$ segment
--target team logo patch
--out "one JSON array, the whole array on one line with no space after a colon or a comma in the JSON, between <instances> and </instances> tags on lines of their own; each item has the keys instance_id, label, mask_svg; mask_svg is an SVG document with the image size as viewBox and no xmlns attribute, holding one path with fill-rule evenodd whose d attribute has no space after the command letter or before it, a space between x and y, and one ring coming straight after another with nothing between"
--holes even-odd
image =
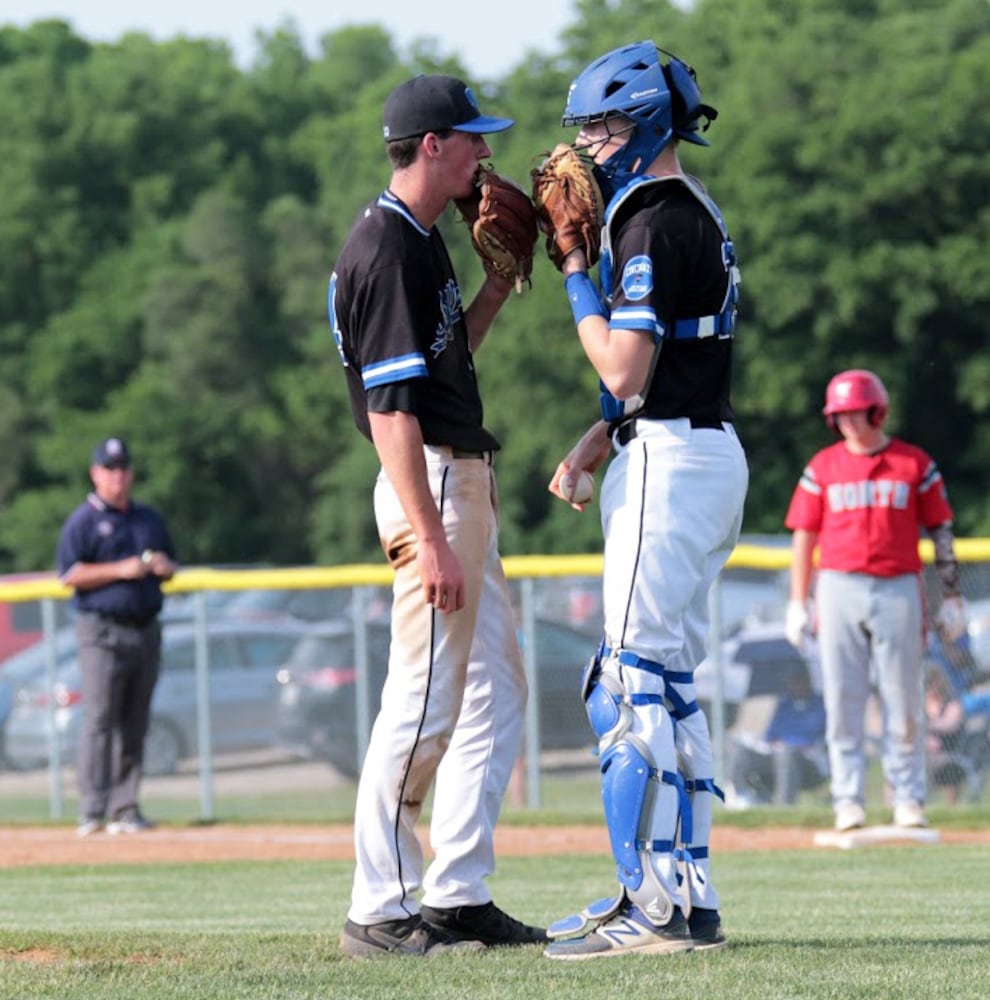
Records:
<instances>
[{"instance_id":1,"label":"team logo patch","mask_svg":"<svg viewBox=\"0 0 990 1000\"><path fill-rule=\"evenodd\" d=\"M653 289L653 268L652 261L647 255L639 255L630 259L625 266L622 276L621 285L626 298L631 301L641 300L651 293Z\"/></svg>"},{"instance_id":2,"label":"team logo patch","mask_svg":"<svg viewBox=\"0 0 990 1000\"><path fill-rule=\"evenodd\" d=\"M431 346L431 352L434 358L438 358L454 340L454 328L461 318L462 314L462 307L459 290L453 279L449 279L440 293L440 321L437 325L435 338Z\"/></svg>"}]
</instances>

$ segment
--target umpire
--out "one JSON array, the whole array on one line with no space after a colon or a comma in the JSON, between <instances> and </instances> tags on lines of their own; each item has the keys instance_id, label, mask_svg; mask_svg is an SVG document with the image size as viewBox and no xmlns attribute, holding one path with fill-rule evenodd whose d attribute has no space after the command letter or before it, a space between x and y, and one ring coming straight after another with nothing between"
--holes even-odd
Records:
<instances>
[{"instance_id":1,"label":"umpire","mask_svg":"<svg viewBox=\"0 0 990 1000\"><path fill-rule=\"evenodd\" d=\"M62 582L76 590L72 602L78 614L76 624L82 685L82 727L76 761L80 801L77 834L84 838L105 829L108 834L138 833L154 825L140 813L138 798L144 745L154 688L159 674L162 632L158 617L163 601L160 583L171 578L177 569L174 550L165 522L156 510L130 499L134 476L130 452L122 438L111 437L96 445L89 470L94 490L63 524L57 550L57 568Z\"/></svg>"}]
</instances>

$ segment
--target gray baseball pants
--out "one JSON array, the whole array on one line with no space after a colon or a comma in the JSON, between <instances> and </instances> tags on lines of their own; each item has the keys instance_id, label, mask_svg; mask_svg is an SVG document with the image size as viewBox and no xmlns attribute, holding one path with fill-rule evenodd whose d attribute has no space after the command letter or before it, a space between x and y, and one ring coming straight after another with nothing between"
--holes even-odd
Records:
<instances>
[{"instance_id":1,"label":"gray baseball pants","mask_svg":"<svg viewBox=\"0 0 990 1000\"><path fill-rule=\"evenodd\" d=\"M886 578L862 574L822 570L816 586L819 643L826 714L832 797L836 806L846 802L864 803L866 767L866 707L874 683L881 705L883 728L882 762L884 775L893 793L893 804L924 803L925 791L922 604L919 578L915 573Z\"/></svg>"},{"instance_id":2,"label":"gray baseball pants","mask_svg":"<svg viewBox=\"0 0 990 1000\"><path fill-rule=\"evenodd\" d=\"M82 724L76 760L80 818L98 819L134 816L137 812L144 743L149 721L152 696L159 675L161 651L161 627L157 620L143 627L119 624L92 614L81 614L76 623L82 684Z\"/></svg>"}]
</instances>

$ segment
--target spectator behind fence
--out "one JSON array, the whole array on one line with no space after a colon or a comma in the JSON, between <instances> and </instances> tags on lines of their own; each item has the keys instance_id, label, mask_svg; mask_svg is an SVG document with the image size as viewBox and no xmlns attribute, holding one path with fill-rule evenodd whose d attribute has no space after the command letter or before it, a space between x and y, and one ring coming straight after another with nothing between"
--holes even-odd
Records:
<instances>
[{"instance_id":1,"label":"spectator behind fence","mask_svg":"<svg viewBox=\"0 0 990 1000\"><path fill-rule=\"evenodd\" d=\"M972 644L968 633L964 632L953 639L943 638L942 629L937 626L929 630L927 638L928 646L926 656L927 660L935 665L946 677L954 694L961 697L990 676L981 666L973 655Z\"/></svg>"},{"instance_id":2,"label":"spectator behind fence","mask_svg":"<svg viewBox=\"0 0 990 1000\"><path fill-rule=\"evenodd\" d=\"M926 744L927 768L933 786L945 788L948 800L954 804L958 799L960 786L966 784L973 764L966 760L963 746L965 733L965 712L959 696L953 691L950 681L939 667L932 667L927 671L925 683L925 709L927 729Z\"/></svg>"},{"instance_id":3,"label":"spectator behind fence","mask_svg":"<svg viewBox=\"0 0 990 1000\"><path fill-rule=\"evenodd\" d=\"M139 789L152 694L158 677L161 652L161 629L158 617L163 601L161 583L176 573L175 552L165 522L157 511L131 499L134 472L128 447L120 437L103 440L94 450L89 474L95 489L64 523L57 548L57 569L63 583L73 588L82 690L82 725L76 761L79 802L78 836L86 837L105 829L108 834L139 833L154 825L139 810Z\"/></svg>"},{"instance_id":4,"label":"spectator behind fence","mask_svg":"<svg viewBox=\"0 0 990 1000\"><path fill-rule=\"evenodd\" d=\"M779 700L762 739L755 739L744 733L734 736L731 751L732 801L738 808L758 803L791 804L795 802L800 791L820 785L829 776L825 744L825 711L822 696L813 691L806 667L794 667L788 680L787 691Z\"/></svg>"},{"instance_id":5,"label":"spectator behind fence","mask_svg":"<svg viewBox=\"0 0 990 1000\"><path fill-rule=\"evenodd\" d=\"M990 714L990 691L984 690L977 692L971 692L967 693L962 696L962 703L966 716L978 716Z\"/></svg>"}]
</instances>

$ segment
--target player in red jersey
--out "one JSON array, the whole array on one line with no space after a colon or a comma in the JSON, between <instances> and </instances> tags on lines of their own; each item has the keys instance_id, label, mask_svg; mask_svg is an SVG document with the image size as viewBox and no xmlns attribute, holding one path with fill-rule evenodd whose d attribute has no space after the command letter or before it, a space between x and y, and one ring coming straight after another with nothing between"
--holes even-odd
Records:
<instances>
[{"instance_id":1,"label":"player in red jersey","mask_svg":"<svg viewBox=\"0 0 990 1000\"><path fill-rule=\"evenodd\" d=\"M819 552L815 599L836 830L850 830L865 825L865 712L872 681L884 707L883 772L892 792L895 825L906 827L926 826L923 681L924 601L920 579L919 528L923 526L932 537L943 598L936 622L946 639L958 638L966 623L954 546L951 509L937 465L923 450L884 433L889 397L880 379L870 371L857 369L839 373L827 384L824 418L843 440L816 453L803 472L787 512L786 525L794 533L787 634L792 644L801 645L810 633L809 595L814 549Z\"/></svg>"}]
</instances>

